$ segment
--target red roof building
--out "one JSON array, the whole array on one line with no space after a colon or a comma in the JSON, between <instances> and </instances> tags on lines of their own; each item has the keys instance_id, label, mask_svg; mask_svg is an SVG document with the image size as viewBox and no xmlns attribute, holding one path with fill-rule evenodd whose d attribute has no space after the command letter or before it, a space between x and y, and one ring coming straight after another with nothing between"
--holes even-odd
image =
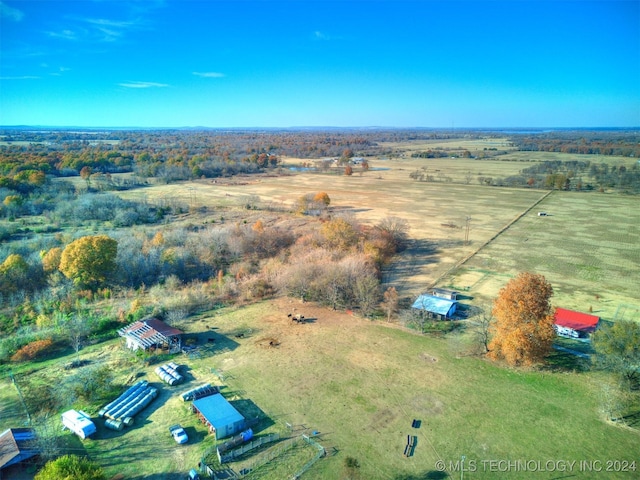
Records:
<instances>
[{"instance_id":1,"label":"red roof building","mask_svg":"<svg viewBox=\"0 0 640 480\"><path fill-rule=\"evenodd\" d=\"M554 325L558 335L576 338L588 338L589 334L593 333L597 328L600 318L597 316L561 308L557 307L555 313L555 318Z\"/></svg>"}]
</instances>

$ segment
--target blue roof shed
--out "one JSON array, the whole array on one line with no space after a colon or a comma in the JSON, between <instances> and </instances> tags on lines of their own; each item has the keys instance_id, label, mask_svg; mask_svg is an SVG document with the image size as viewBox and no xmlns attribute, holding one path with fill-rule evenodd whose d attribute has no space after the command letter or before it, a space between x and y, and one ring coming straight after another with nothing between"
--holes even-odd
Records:
<instances>
[{"instance_id":1,"label":"blue roof shed","mask_svg":"<svg viewBox=\"0 0 640 480\"><path fill-rule=\"evenodd\" d=\"M458 301L427 294L421 294L415 301L412 306L412 308L434 314L443 316L446 318L451 318L455 312L457 307Z\"/></svg>"},{"instance_id":2,"label":"blue roof shed","mask_svg":"<svg viewBox=\"0 0 640 480\"><path fill-rule=\"evenodd\" d=\"M34 442L36 438L35 431L29 428L12 428L4 431L0 436L0 469L19 463L32 457L40 453Z\"/></svg>"},{"instance_id":3,"label":"blue roof shed","mask_svg":"<svg viewBox=\"0 0 640 480\"><path fill-rule=\"evenodd\" d=\"M235 434L244 429L246 423L244 418L220 393L193 401L193 407L200 416L203 421L209 428L210 432L215 434L217 439L224 438Z\"/></svg>"}]
</instances>

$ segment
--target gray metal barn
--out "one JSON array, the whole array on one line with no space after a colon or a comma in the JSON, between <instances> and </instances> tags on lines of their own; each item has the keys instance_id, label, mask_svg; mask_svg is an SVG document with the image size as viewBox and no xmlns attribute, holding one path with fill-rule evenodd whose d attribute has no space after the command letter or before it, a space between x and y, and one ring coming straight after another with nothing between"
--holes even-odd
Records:
<instances>
[{"instance_id":1,"label":"gray metal barn","mask_svg":"<svg viewBox=\"0 0 640 480\"><path fill-rule=\"evenodd\" d=\"M439 297L427 294L421 294L415 301L412 306L412 308L421 312L424 312L430 316L443 319L450 319L456 312L458 302L455 300Z\"/></svg>"}]
</instances>

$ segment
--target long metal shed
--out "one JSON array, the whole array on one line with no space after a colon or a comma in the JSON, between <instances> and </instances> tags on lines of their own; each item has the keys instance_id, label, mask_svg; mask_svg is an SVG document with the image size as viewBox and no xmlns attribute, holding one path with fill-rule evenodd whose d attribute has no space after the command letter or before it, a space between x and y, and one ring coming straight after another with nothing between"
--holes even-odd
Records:
<instances>
[{"instance_id":1,"label":"long metal shed","mask_svg":"<svg viewBox=\"0 0 640 480\"><path fill-rule=\"evenodd\" d=\"M210 432L215 434L217 439L224 438L236 434L245 428L246 423L245 419L220 393L196 400L192 404L195 411L207 426Z\"/></svg>"}]
</instances>

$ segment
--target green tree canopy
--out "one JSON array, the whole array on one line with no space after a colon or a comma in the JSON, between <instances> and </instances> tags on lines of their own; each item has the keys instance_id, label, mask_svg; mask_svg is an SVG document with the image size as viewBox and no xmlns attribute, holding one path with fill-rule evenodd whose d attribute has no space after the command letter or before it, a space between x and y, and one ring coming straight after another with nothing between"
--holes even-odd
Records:
<instances>
[{"instance_id":1,"label":"green tree canopy","mask_svg":"<svg viewBox=\"0 0 640 480\"><path fill-rule=\"evenodd\" d=\"M73 280L75 284L81 287L95 289L104 284L116 268L117 241L105 235L81 237L68 245L61 254L59 269L66 277Z\"/></svg>"},{"instance_id":2,"label":"green tree canopy","mask_svg":"<svg viewBox=\"0 0 640 480\"><path fill-rule=\"evenodd\" d=\"M0 291L7 293L10 292L14 292L25 286L29 279L29 266L22 256L18 254L10 254L0 266Z\"/></svg>"},{"instance_id":3,"label":"green tree canopy","mask_svg":"<svg viewBox=\"0 0 640 480\"><path fill-rule=\"evenodd\" d=\"M106 480L107 478L100 466L86 458L79 457L75 455L66 455L47 463L35 476L33 480Z\"/></svg>"},{"instance_id":4,"label":"green tree canopy","mask_svg":"<svg viewBox=\"0 0 640 480\"><path fill-rule=\"evenodd\" d=\"M620 376L622 380L627 381L629 387L633 387L640 378L640 324L630 320L619 320L612 324L606 324L600 327L594 334L592 338L592 344L596 351L598 365L602 368Z\"/></svg>"}]
</instances>

